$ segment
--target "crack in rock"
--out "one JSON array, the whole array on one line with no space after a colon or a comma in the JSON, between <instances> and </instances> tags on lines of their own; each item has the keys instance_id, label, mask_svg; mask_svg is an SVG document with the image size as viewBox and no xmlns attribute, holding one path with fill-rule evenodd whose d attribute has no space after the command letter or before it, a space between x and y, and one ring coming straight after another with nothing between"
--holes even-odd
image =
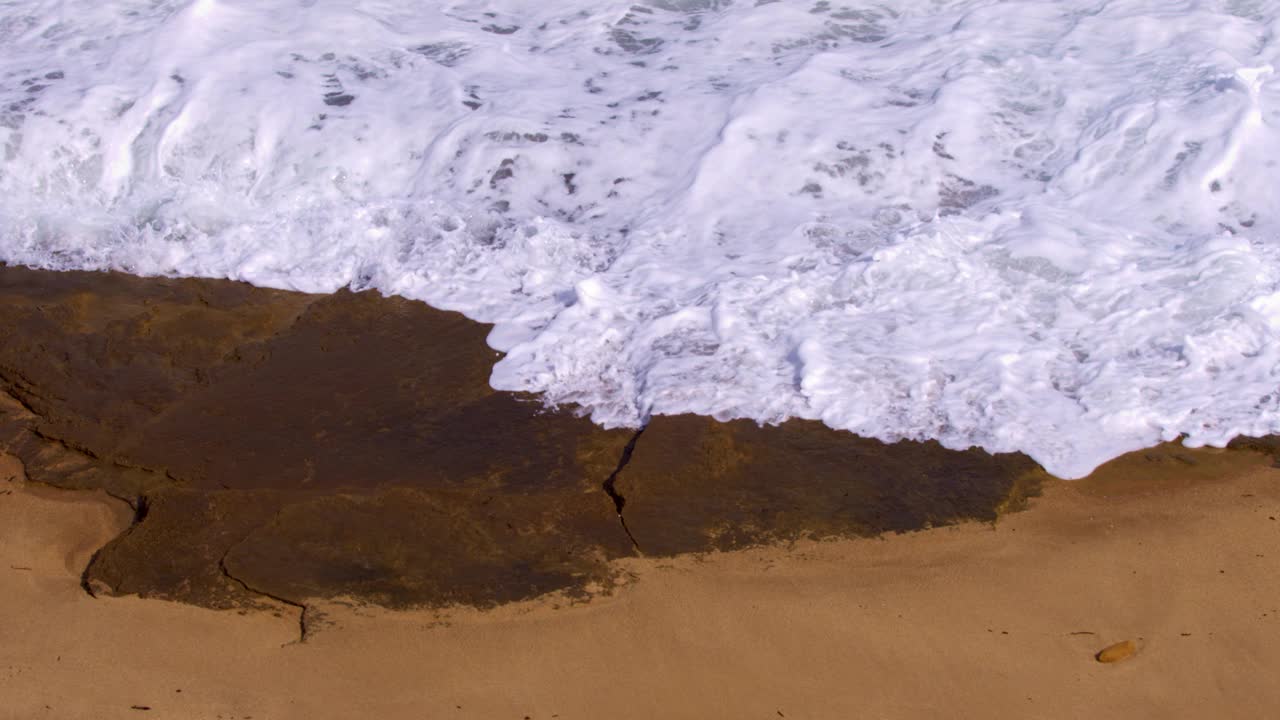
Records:
<instances>
[{"instance_id":1,"label":"crack in rock","mask_svg":"<svg viewBox=\"0 0 1280 720\"><path fill-rule=\"evenodd\" d=\"M282 647L294 644L300 644L305 643L309 635L308 620L308 606L304 603L299 602L252 587L245 581L231 573L226 564L226 559L235 546L227 550L219 560L218 565L221 574L229 580L243 588L246 592L260 596L294 608L299 610L298 626L299 630L299 635L297 639L284 644Z\"/></svg>"},{"instance_id":2,"label":"crack in rock","mask_svg":"<svg viewBox=\"0 0 1280 720\"><path fill-rule=\"evenodd\" d=\"M602 488L613 502L622 528L630 540L634 548L638 554L643 554L639 544L627 525L623 512L627 500L616 489L616 482L619 475L629 463L637 443L645 428L641 427L635 433L624 448L616 468L602 484Z\"/></svg>"},{"instance_id":3,"label":"crack in rock","mask_svg":"<svg viewBox=\"0 0 1280 720\"><path fill-rule=\"evenodd\" d=\"M31 421L23 429L40 440L56 446L70 453L82 456L88 460L100 463L108 463L114 467L126 470L136 470L165 478L173 483L183 483L182 479L176 476L172 472L122 460L118 458L106 458L88 446L53 434ZM24 399L21 393L14 390L17 386L7 379L4 370L0 367L0 385L8 383L9 387L2 387L4 395L16 402L37 421L49 422L49 418ZM135 503L122 497L112 495L133 507Z\"/></svg>"},{"instance_id":4,"label":"crack in rock","mask_svg":"<svg viewBox=\"0 0 1280 720\"><path fill-rule=\"evenodd\" d=\"M4 386L4 392L25 410L37 418L42 416L23 394L24 390L27 394L39 396L34 391L34 386L19 373L11 369L0 365L0 381Z\"/></svg>"}]
</instances>

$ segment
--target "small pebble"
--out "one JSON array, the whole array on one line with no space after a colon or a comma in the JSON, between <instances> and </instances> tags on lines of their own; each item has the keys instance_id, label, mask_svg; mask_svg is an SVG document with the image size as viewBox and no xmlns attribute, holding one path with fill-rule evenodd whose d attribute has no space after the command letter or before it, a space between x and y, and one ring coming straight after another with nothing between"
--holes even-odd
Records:
<instances>
[{"instance_id":1,"label":"small pebble","mask_svg":"<svg viewBox=\"0 0 1280 720\"><path fill-rule=\"evenodd\" d=\"M1137 651L1137 645L1131 640L1126 640L1114 644L1107 647L1098 652L1095 656L1096 660L1101 663L1115 663L1133 656Z\"/></svg>"}]
</instances>

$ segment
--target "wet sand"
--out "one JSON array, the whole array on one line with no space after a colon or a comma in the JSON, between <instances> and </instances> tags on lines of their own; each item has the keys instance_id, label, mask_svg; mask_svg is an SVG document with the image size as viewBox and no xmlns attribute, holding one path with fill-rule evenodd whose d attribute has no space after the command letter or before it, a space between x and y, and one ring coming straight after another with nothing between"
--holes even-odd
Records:
<instances>
[{"instance_id":1,"label":"wet sand","mask_svg":"<svg viewBox=\"0 0 1280 720\"><path fill-rule=\"evenodd\" d=\"M901 718L1266 717L1280 706L1280 573L1280 472L1268 457L1254 452L1168 449L1122 458L1080 483L1049 482L1029 510L998 520L875 538L795 543L728 552L617 561L629 582L587 602L549 596L487 610L391 611L330 602L315 610L325 616L307 642L298 644L295 609L222 611L131 597L90 598L79 588L80 574L93 549L130 524L131 509L101 494L50 489L3 478L22 474L12 457L0 462L0 717L7 718L700 718ZM1114 665L1099 664L1093 654L1125 638L1137 641L1139 654Z\"/></svg>"}]
</instances>

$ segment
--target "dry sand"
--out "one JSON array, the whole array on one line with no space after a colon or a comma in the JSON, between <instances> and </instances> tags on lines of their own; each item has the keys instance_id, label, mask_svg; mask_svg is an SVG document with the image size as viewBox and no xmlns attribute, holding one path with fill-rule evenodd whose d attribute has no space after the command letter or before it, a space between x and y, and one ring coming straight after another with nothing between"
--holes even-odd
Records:
<instances>
[{"instance_id":1,"label":"dry sand","mask_svg":"<svg viewBox=\"0 0 1280 720\"><path fill-rule=\"evenodd\" d=\"M79 588L79 575L93 550L129 524L127 508L103 496L25 485L17 462L0 456L0 718L239 718L244 719L403 718L624 719L631 718L1263 718L1280 713L1280 473L1261 454L1188 451L1186 464L1122 460L1088 481L1050 484L1028 511L1004 517L996 526L974 524L877 539L814 542L708 556L622 562L634 580L611 596L572 606L552 598L490 611L406 612L327 607L325 625L298 645L296 611L235 613L134 598L91 599ZM1111 666L1094 661L1096 651L1127 638L1139 644L1138 655Z\"/></svg>"}]
</instances>

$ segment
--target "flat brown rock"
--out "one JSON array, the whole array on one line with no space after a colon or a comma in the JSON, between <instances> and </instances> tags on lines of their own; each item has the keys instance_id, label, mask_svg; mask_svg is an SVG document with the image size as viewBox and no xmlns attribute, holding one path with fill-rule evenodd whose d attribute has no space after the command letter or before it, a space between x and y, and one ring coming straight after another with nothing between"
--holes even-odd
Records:
<instances>
[{"instance_id":1,"label":"flat brown rock","mask_svg":"<svg viewBox=\"0 0 1280 720\"><path fill-rule=\"evenodd\" d=\"M315 298L307 295L265 290L238 283L141 279L114 273L52 273L9 267L0 269L0 336L10 339L0 347L0 383L40 416L39 429L68 443L109 454L125 433L140 427L192 390L206 383L210 372L236 359L235 350L269 338L290 325Z\"/></svg>"},{"instance_id":2,"label":"flat brown rock","mask_svg":"<svg viewBox=\"0 0 1280 720\"><path fill-rule=\"evenodd\" d=\"M487 381L497 354L485 344L488 327L419 303L367 293L318 296L255 288L227 281L150 279L103 273L55 273L0 266L0 372L0 448L22 459L31 480L67 488L103 488L134 507L134 525L98 552L83 578L89 591L162 597L225 608L270 598L299 605L309 598L349 597L393 606L498 603L610 583L611 560L637 551L616 512L619 506L640 551L653 556L739 547L777 539L902 531L968 519L989 520L1033 491L1041 471L1026 457L949 451L933 443L882 444L804 421L773 427L695 417L657 417L638 439L634 431L601 429L568 409L547 410L536 398L492 391Z\"/></svg>"},{"instance_id":3,"label":"flat brown rock","mask_svg":"<svg viewBox=\"0 0 1280 720\"><path fill-rule=\"evenodd\" d=\"M256 600L240 583L224 574L220 562L229 550L239 544L257 527L271 521L285 500L280 493L270 491L213 493L183 488L172 488L154 492L136 508L134 524L102 549L90 563L82 580L82 586L92 594L138 595L144 597L158 597L218 608L236 607Z\"/></svg>"},{"instance_id":4,"label":"flat brown rock","mask_svg":"<svg viewBox=\"0 0 1280 720\"><path fill-rule=\"evenodd\" d=\"M605 562L630 550L614 516L603 511L606 501L602 493L553 493L530 495L480 495L464 492L400 487L366 495L326 494L293 504L231 549L225 563L230 573L255 589L282 598L353 597L396 608L422 603L489 605L532 598L549 592L575 589L591 581L608 585L610 579Z\"/></svg>"},{"instance_id":5,"label":"flat brown rock","mask_svg":"<svg viewBox=\"0 0 1280 720\"><path fill-rule=\"evenodd\" d=\"M601 483L614 469L632 431L601 429L569 412L548 412L535 399L491 391L486 381L496 354L483 342L489 328L419 303L346 292L323 297L260 289L224 281L145 279L113 274L44 272L0 267L0 333L15 340L0 347L0 385L16 400L0 418L5 444L27 462L32 480L69 488L102 487L134 505L139 522L100 552L86 573L85 586L222 607L245 601L248 588L284 598L349 594L395 605L446 602L488 603L516 599L608 577L605 559L632 551Z\"/></svg>"},{"instance_id":6,"label":"flat brown rock","mask_svg":"<svg viewBox=\"0 0 1280 720\"><path fill-rule=\"evenodd\" d=\"M615 489L625 500L625 517L632 533L645 553L666 554L708 549L731 549L773 540L913 530L967 519L994 520L999 509L1014 505L1037 489L1038 466L1023 455L994 456L978 450L950 451L933 442L888 444L836 431L816 422L793 420L771 428L748 421L719 422L702 416L655 417L637 441L633 459L619 475Z\"/></svg>"}]
</instances>

